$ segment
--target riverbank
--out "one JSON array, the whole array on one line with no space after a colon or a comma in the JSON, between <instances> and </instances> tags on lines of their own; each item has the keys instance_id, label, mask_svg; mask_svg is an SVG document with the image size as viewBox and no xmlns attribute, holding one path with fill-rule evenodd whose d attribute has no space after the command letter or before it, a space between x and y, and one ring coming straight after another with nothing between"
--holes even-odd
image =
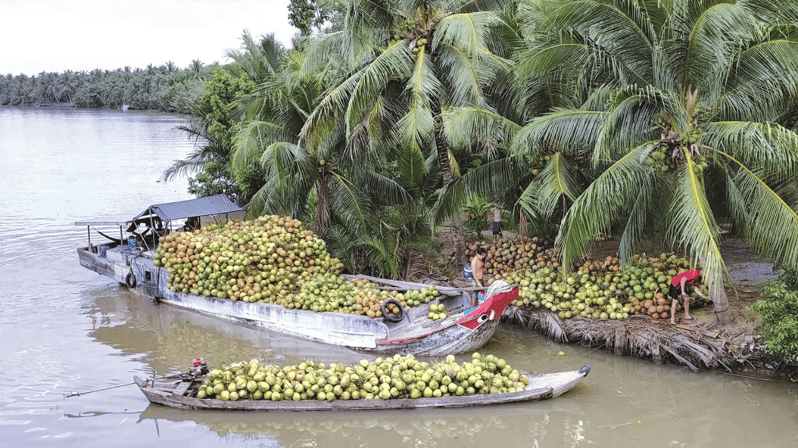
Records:
<instances>
[{"instance_id":1,"label":"riverbank","mask_svg":"<svg viewBox=\"0 0 798 448\"><path fill-rule=\"evenodd\" d=\"M636 315L624 320L564 319L545 308L509 306L503 317L506 322L542 335L553 341L580 345L610 352L618 356L627 356L650 360L656 364L675 364L685 366L693 371L710 370L770 380L798 379L798 366L784 363L781 359L766 352L764 344L757 332L759 317L749 306L763 297L760 289L767 283L777 279L771 262L756 256L744 240L729 237L722 242L721 249L730 276L735 284L727 291L734 322L726 326L719 325L711 306L691 310L694 321L683 321L677 312L677 324L672 326L667 319L654 320L645 315ZM471 286L468 282L458 278L457 266L448 265L447 274L426 279L461 287ZM593 251L591 258L600 259L617 253L617 242L607 241ZM657 253L666 249L652 246L651 253ZM455 279L447 282L443 278Z\"/></svg>"}]
</instances>

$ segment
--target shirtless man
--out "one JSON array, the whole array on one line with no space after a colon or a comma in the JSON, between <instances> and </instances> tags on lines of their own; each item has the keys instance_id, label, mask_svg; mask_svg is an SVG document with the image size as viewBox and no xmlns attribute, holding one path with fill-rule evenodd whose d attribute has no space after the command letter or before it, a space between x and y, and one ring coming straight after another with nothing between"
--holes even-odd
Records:
<instances>
[{"instance_id":1,"label":"shirtless man","mask_svg":"<svg viewBox=\"0 0 798 448\"><path fill-rule=\"evenodd\" d=\"M471 265L473 273L473 280L474 286L483 287L484 273L484 263L483 261L486 254L486 250L482 247L479 247L476 252L475 256L471 260ZM473 305L477 306L478 302L478 294L474 294L474 299Z\"/></svg>"},{"instance_id":2,"label":"shirtless man","mask_svg":"<svg viewBox=\"0 0 798 448\"><path fill-rule=\"evenodd\" d=\"M498 239L502 237L501 222L501 210L498 204L494 202L493 211L492 232L494 240Z\"/></svg>"}]
</instances>

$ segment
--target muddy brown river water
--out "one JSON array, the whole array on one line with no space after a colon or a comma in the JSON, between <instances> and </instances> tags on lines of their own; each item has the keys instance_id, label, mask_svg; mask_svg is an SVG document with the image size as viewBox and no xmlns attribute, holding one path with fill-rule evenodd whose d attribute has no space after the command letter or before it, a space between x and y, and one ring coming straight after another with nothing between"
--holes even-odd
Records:
<instances>
[{"instance_id":1,"label":"muddy brown river water","mask_svg":"<svg viewBox=\"0 0 798 448\"><path fill-rule=\"evenodd\" d=\"M193 357L204 357L210 364L258 357L279 365L309 359L350 363L373 356L255 330L167 306L159 306L113 282L79 266L75 249L86 242L86 228L73 226L75 221L97 218L128 219L150 204L189 198L184 180L167 183L157 181L165 168L191 150L191 142L172 129L183 122L183 117L160 113L0 108L0 312L0 437L6 447L52 446L101 447L177 446L322 447L798 447L798 385L761 381L708 372L694 373L685 368L612 355L601 350L559 344L505 324L482 351L502 357L518 369L545 372L576 369L588 362L593 370L576 388L560 398L542 402L451 410L333 413L237 413L180 411L150 404L132 383L132 377L185 370ZM743 256L735 271L743 289L756 289L757 281L769 274L760 262Z\"/></svg>"}]
</instances>

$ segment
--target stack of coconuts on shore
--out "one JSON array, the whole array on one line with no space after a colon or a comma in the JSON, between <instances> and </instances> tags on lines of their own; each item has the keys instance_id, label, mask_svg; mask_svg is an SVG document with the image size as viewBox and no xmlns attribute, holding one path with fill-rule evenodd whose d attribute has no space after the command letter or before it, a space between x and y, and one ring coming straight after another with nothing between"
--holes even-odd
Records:
<instances>
[{"instance_id":1,"label":"stack of coconuts on shore","mask_svg":"<svg viewBox=\"0 0 798 448\"><path fill-rule=\"evenodd\" d=\"M505 393L523 390L530 380L502 360L492 355L483 356L475 351L470 362L457 363L451 354L442 362L431 364L415 359L412 355L378 358L371 362L363 360L353 365L335 364L327 365L310 361L288 366L263 365L256 359L246 362L238 362L212 369L197 392L197 399L211 398L223 400L321 400L325 401L371 399L432 398L450 396Z\"/></svg>"},{"instance_id":2,"label":"stack of coconuts on shore","mask_svg":"<svg viewBox=\"0 0 798 448\"><path fill-rule=\"evenodd\" d=\"M388 299L395 299L404 307L415 307L429 302L439 295L434 286L402 293L394 291L380 291L376 284L363 280L346 281L341 275L343 264L326 250L326 244L299 221L288 217L272 215L260 217L251 221L229 221L222 225L213 225L191 232L174 232L163 238L153 258L155 266L165 266L170 273L169 288L174 291L237 301L279 304L288 308L323 312L328 311L366 315L373 318L383 317L382 304ZM398 305L391 303L385 311L399 313Z\"/></svg>"},{"instance_id":3,"label":"stack of coconuts on shore","mask_svg":"<svg viewBox=\"0 0 798 448\"><path fill-rule=\"evenodd\" d=\"M485 259L486 274L520 286L519 297L511 304L518 307L539 308L544 307L557 314L560 318L625 319L634 315L647 315L654 319L670 318L671 300L668 296L670 280L679 273L695 268L685 259L672 254L661 254L657 257L635 255L623 270L617 257L609 256L602 260L585 260L574 273L562 274L559 253L553 248L551 240L520 238L514 241L481 242L469 246L468 255L472 257L480 246L487 252ZM707 301L694 294L690 306L705 306ZM706 288L702 286L702 293L707 296Z\"/></svg>"}]
</instances>

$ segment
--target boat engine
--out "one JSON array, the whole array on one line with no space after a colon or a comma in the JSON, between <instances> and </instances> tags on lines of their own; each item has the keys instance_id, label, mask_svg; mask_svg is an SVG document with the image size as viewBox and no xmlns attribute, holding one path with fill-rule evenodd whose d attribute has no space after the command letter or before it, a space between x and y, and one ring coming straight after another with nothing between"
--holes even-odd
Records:
<instances>
[{"instance_id":1,"label":"boat engine","mask_svg":"<svg viewBox=\"0 0 798 448\"><path fill-rule=\"evenodd\" d=\"M192 360L192 367L190 373L196 377L204 375L208 373L208 369L205 360L202 358L197 358Z\"/></svg>"}]
</instances>

